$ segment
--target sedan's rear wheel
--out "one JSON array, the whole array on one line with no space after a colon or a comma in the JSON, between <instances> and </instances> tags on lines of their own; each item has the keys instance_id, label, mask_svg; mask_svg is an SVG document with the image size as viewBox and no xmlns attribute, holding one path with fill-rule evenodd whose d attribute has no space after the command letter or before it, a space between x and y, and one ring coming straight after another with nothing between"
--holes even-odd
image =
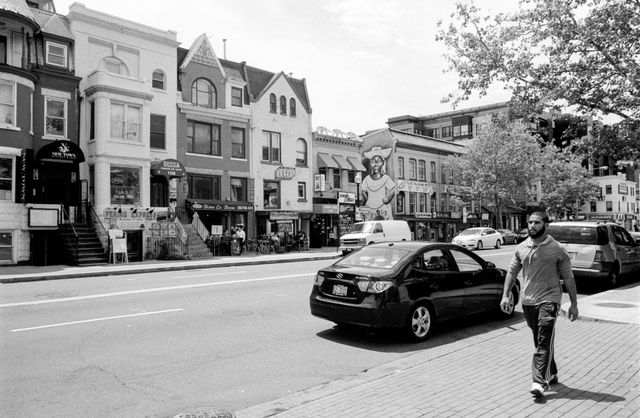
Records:
<instances>
[{"instance_id":1,"label":"sedan's rear wheel","mask_svg":"<svg viewBox=\"0 0 640 418\"><path fill-rule=\"evenodd\" d=\"M483 245L482 241L478 241L477 245L476 246L478 250L482 250L483 249Z\"/></svg>"},{"instance_id":2,"label":"sedan's rear wheel","mask_svg":"<svg viewBox=\"0 0 640 418\"><path fill-rule=\"evenodd\" d=\"M495 248L498 249L501 247L501 243L502 244L500 239L496 240Z\"/></svg>"},{"instance_id":3,"label":"sedan's rear wheel","mask_svg":"<svg viewBox=\"0 0 640 418\"><path fill-rule=\"evenodd\" d=\"M417 342L426 340L430 334L433 326L433 317L432 312L426 304L421 303L412 308L407 324L407 331L408 335L412 340Z\"/></svg>"}]
</instances>

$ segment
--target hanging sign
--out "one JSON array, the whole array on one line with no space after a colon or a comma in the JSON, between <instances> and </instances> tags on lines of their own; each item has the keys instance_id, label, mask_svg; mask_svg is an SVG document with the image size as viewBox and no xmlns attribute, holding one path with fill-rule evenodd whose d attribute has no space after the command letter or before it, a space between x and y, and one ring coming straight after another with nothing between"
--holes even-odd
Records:
<instances>
[{"instance_id":1,"label":"hanging sign","mask_svg":"<svg viewBox=\"0 0 640 418\"><path fill-rule=\"evenodd\" d=\"M274 175L276 180L289 180L295 177L296 171L295 167L287 167L279 166L275 171Z\"/></svg>"}]
</instances>

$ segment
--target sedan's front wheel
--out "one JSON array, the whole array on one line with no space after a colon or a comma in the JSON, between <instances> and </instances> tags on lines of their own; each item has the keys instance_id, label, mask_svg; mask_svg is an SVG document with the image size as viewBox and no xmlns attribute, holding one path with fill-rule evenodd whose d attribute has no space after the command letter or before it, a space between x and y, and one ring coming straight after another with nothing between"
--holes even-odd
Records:
<instances>
[{"instance_id":1,"label":"sedan's front wheel","mask_svg":"<svg viewBox=\"0 0 640 418\"><path fill-rule=\"evenodd\" d=\"M483 245L482 241L478 241L476 247L478 250L482 250L483 249Z\"/></svg>"},{"instance_id":2,"label":"sedan's front wheel","mask_svg":"<svg viewBox=\"0 0 640 418\"><path fill-rule=\"evenodd\" d=\"M501 245L502 244L500 239L499 238L496 242L495 247L496 249L500 249Z\"/></svg>"},{"instance_id":3,"label":"sedan's front wheel","mask_svg":"<svg viewBox=\"0 0 640 418\"><path fill-rule=\"evenodd\" d=\"M409 316L407 326L407 332L409 337L414 341L418 342L426 340L430 334L433 326L433 317L432 312L426 304L421 303L413 307Z\"/></svg>"}]
</instances>

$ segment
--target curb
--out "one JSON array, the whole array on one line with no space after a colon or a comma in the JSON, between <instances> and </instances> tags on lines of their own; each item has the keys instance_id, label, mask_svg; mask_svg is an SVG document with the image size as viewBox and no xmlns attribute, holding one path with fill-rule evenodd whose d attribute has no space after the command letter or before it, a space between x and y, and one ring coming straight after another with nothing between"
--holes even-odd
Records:
<instances>
[{"instance_id":1,"label":"curb","mask_svg":"<svg viewBox=\"0 0 640 418\"><path fill-rule=\"evenodd\" d=\"M206 264L181 264L134 268L119 270L100 272L76 272L53 274L48 273L24 275L15 275L11 277L0 278L0 284L5 284L40 281L51 280L80 278L89 276L94 277L114 276L118 275L147 273L208 268L231 267L236 266L253 265L274 264L307 261L330 260L341 256L337 254L331 254L326 256L312 256L301 258L290 258L249 261L234 261Z\"/></svg>"}]
</instances>

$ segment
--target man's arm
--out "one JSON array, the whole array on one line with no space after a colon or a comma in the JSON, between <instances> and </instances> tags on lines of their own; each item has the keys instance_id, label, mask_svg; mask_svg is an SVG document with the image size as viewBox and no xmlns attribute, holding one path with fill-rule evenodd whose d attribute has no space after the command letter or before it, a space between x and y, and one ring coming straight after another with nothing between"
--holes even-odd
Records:
<instances>
[{"instance_id":1,"label":"man's arm","mask_svg":"<svg viewBox=\"0 0 640 418\"><path fill-rule=\"evenodd\" d=\"M500 304L501 310L506 310L509 303L509 295L515 283L518 273L521 269L522 266L517 248L513 256L504 282L502 298Z\"/></svg>"},{"instance_id":2,"label":"man's arm","mask_svg":"<svg viewBox=\"0 0 640 418\"><path fill-rule=\"evenodd\" d=\"M570 299L571 305L568 312L569 321L574 321L578 318L577 295L577 289L571 267L571 261L567 253L563 249L563 255L560 260L558 266L561 278L564 282L564 284Z\"/></svg>"}]
</instances>

